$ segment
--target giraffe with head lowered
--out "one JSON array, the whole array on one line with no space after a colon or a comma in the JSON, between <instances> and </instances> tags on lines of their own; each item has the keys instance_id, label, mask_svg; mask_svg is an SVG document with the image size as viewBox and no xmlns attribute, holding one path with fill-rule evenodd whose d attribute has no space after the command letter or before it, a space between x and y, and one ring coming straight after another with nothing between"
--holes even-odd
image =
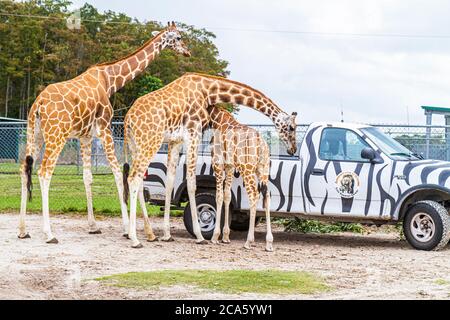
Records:
<instances>
[{"instance_id":1,"label":"giraffe with head lowered","mask_svg":"<svg viewBox=\"0 0 450 320\"><path fill-rule=\"evenodd\" d=\"M91 189L92 180L91 165L91 144L94 136L98 136L101 141L114 176L118 191L121 207L124 236L128 231L128 217L127 206L123 198L123 184L121 172L114 150L114 144L110 125L113 114L113 109L109 100L112 95L145 70L148 66L164 48L170 48L181 55L190 56L190 52L182 41L180 33L173 22L160 32L156 31L152 33L153 38L149 40L133 53L121 59L114 62L95 65L80 75L70 80L47 86L39 95L29 111L27 127L27 139L25 160L21 168L22 190L19 229L19 238L29 238L25 225L27 194L31 199L31 170L40 148L45 142L45 150L38 174L42 195L42 208L44 224L43 229L47 237L47 243L58 243L52 233L49 218L49 188L51 179L58 157L68 138L79 138L83 163L83 179L86 191L88 215L89 233L101 233L96 224L93 212Z\"/></svg>"},{"instance_id":2,"label":"giraffe with head lowered","mask_svg":"<svg viewBox=\"0 0 450 320\"><path fill-rule=\"evenodd\" d=\"M142 181L145 170L164 140L169 143L167 172L165 188L164 234L161 240L167 241L171 240L169 220L171 196L174 182L176 168L182 146L186 142L186 174L188 194L192 217L193 229L197 243L207 243L202 236L197 215L197 208L195 199L196 185L196 178L195 173L198 147L203 130L208 126L210 119L208 111L208 106L223 102L243 105L262 112L272 120L282 140L286 143L289 153L294 154L297 147L295 131L295 114L290 115L281 110L276 104L262 93L244 84L221 77L194 73L187 73L159 90L152 92L137 99L126 115L124 123L124 141L129 144L133 159L133 163L128 178L130 197L130 227L129 234L133 247L143 247L136 235L136 211L137 197L142 198Z\"/></svg>"},{"instance_id":3,"label":"giraffe with head lowered","mask_svg":"<svg viewBox=\"0 0 450 320\"><path fill-rule=\"evenodd\" d=\"M260 191L263 197L263 206L265 210L267 231L266 236L266 251L272 251L273 236L271 231L270 212L270 195L268 187L270 168L270 151L268 145L259 132L254 129L239 123L229 112L218 106L210 106L208 110L210 115L210 126L213 131L211 162L216 179L216 222L214 232L211 241L215 244L219 243L222 206L224 205L225 213L222 242L226 243L230 242L229 212L232 193L231 188L235 171L239 172L243 180L250 204L250 215L248 236L244 247L251 250L251 245L254 241L254 231L257 205ZM296 126L293 122L291 130L295 130Z\"/></svg>"}]
</instances>

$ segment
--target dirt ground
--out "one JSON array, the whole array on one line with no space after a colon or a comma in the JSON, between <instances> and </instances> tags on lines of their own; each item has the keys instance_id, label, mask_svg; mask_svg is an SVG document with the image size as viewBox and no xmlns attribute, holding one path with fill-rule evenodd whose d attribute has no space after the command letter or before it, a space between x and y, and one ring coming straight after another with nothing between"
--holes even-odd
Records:
<instances>
[{"instance_id":1,"label":"dirt ground","mask_svg":"<svg viewBox=\"0 0 450 320\"><path fill-rule=\"evenodd\" d=\"M129 240L121 237L120 218L105 218L98 221L103 233L99 235L88 235L86 217L68 216L55 216L51 218L53 230L60 243L56 245L46 244L41 228L41 216L29 215L27 221L31 239L20 240L16 237L18 216L10 214L0 214L0 299L226 299L239 298L258 299L262 298L291 299L450 299L450 246L440 252L421 252L413 249L395 233L377 231L366 235L350 234L312 234L284 233L281 227L274 227L274 253L264 252L265 227L261 224L257 227L256 246L252 252L242 248L246 234L242 232L231 232L232 243L228 245L196 245L186 231L180 218L173 218L173 235L176 241L167 243L159 242L148 243L144 239L142 220L138 221L138 235L145 247L141 249L131 249ZM104 285L92 279L96 277L132 271L148 271L162 269L271 269L308 271L324 277L333 290L314 295L278 295L256 294L233 295L182 286L150 291L118 288ZM162 219L152 218L156 234L161 234Z\"/></svg>"}]
</instances>

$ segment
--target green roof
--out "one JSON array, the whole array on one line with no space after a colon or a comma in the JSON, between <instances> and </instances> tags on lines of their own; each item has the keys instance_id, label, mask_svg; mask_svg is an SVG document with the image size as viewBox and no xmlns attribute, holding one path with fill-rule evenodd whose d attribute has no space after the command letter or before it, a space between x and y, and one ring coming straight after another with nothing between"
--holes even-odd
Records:
<instances>
[{"instance_id":1,"label":"green roof","mask_svg":"<svg viewBox=\"0 0 450 320\"><path fill-rule=\"evenodd\" d=\"M427 106L422 106L420 107L426 111L445 113L450 113L450 108L443 107Z\"/></svg>"}]
</instances>

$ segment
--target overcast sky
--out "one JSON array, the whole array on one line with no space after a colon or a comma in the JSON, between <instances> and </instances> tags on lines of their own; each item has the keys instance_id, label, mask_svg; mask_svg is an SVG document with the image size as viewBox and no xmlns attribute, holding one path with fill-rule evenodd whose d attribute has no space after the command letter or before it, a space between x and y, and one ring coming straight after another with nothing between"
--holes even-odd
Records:
<instances>
[{"instance_id":1,"label":"overcast sky","mask_svg":"<svg viewBox=\"0 0 450 320\"><path fill-rule=\"evenodd\" d=\"M218 36L215 42L223 59L229 61L230 78L250 85L265 93L287 112L298 111L298 123L340 120L342 108L345 121L373 123L407 123L409 117L410 124L425 124L425 118L420 105L450 106L450 1L440 0L324 0L308 1L288 0L280 1L234 0L221 1L203 0L157 0L90 0L89 2L101 10L119 11L142 20L179 21L212 31ZM243 107L238 117L244 123L267 123L267 118ZM262 32L254 30L289 31L327 33L344 33L347 35L327 35L279 32ZM424 36L428 37L384 37L385 34ZM73 0L75 9L87 1ZM435 116L434 123L439 124L443 122L440 116ZM351 36L347 34L370 34L379 36Z\"/></svg>"}]
</instances>

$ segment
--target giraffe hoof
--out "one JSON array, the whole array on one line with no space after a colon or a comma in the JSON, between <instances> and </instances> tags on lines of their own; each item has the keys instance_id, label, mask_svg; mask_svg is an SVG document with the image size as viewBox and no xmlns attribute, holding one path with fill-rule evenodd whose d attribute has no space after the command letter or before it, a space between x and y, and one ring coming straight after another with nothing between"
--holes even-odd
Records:
<instances>
[{"instance_id":1,"label":"giraffe hoof","mask_svg":"<svg viewBox=\"0 0 450 320\"><path fill-rule=\"evenodd\" d=\"M266 250L268 252L273 252L273 248L270 246L271 247L266 247L265 251Z\"/></svg>"},{"instance_id":2,"label":"giraffe hoof","mask_svg":"<svg viewBox=\"0 0 450 320\"><path fill-rule=\"evenodd\" d=\"M204 245L208 244L208 241L206 240L199 240L201 241L196 241L196 244Z\"/></svg>"},{"instance_id":3,"label":"giraffe hoof","mask_svg":"<svg viewBox=\"0 0 450 320\"><path fill-rule=\"evenodd\" d=\"M55 237L51 239L46 241L47 244L58 244L58 241Z\"/></svg>"},{"instance_id":4,"label":"giraffe hoof","mask_svg":"<svg viewBox=\"0 0 450 320\"><path fill-rule=\"evenodd\" d=\"M143 245L140 243L139 243L135 245L132 245L132 248L136 249L143 248Z\"/></svg>"},{"instance_id":5,"label":"giraffe hoof","mask_svg":"<svg viewBox=\"0 0 450 320\"><path fill-rule=\"evenodd\" d=\"M244 248L247 250L252 250L251 244L248 242L247 241L244 245Z\"/></svg>"},{"instance_id":6,"label":"giraffe hoof","mask_svg":"<svg viewBox=\"0 0 450 320\"><path fill-rule=\"evenodd\" d=\"M226 244L230 244L231 243L229 239L226 239L221 241L223 242L221 243Z\"/></svg>"},{"instance_id":7,"label":"giraffe hoof","mask_svg":"<svg viewBox=\"0 0 450 320\"><path fill-rule=\"evenodd\" d=\"M31 238L30 234L28 233L24 234L19 234L18 237L20 239L24 239Z\"/></svg>"},{"instance_id":8,"label":"giraffe hoof","mask_svg":"<svg viewBox=\"0 0 450 320\"><path fill-rule=\"evenodd\" d=\"M213 239L212 241L211 239L211 243L218 245L219 243L220 242L216 239Z\"/></svg>"},{"instance_id":9,"label":"giraffe hoof","mask_svg":"<svg viewBox=\"0 0 450 320\"><path fill-rule=\"evenodd\" d=\"M89 231L89 234L102 234L101 230L99 229L93 231Z\"/></svg>"},{"instance_id":10,"label":"giraffe hoof","mask_svg":"<svg viewBox=\"0 0 450 320\"><path fill-rule=\"evenodd\" d=\"M154 242L160 239L157 238L159 237L154 236L153 238L149 238L148 237L147 242Z\"/></svg>"},{"instance_id":11,"label":"giraffe hoof","mask_svg":"<svg viewBox=\"0 0 450 320\"><path fill-rule=\"evenodd\" d=\"M171 242L175 241L173 237L171 236L167 238L162 237L164 238L161 238L161 241L167 242Z\"/></svg>"}]
</instances>

